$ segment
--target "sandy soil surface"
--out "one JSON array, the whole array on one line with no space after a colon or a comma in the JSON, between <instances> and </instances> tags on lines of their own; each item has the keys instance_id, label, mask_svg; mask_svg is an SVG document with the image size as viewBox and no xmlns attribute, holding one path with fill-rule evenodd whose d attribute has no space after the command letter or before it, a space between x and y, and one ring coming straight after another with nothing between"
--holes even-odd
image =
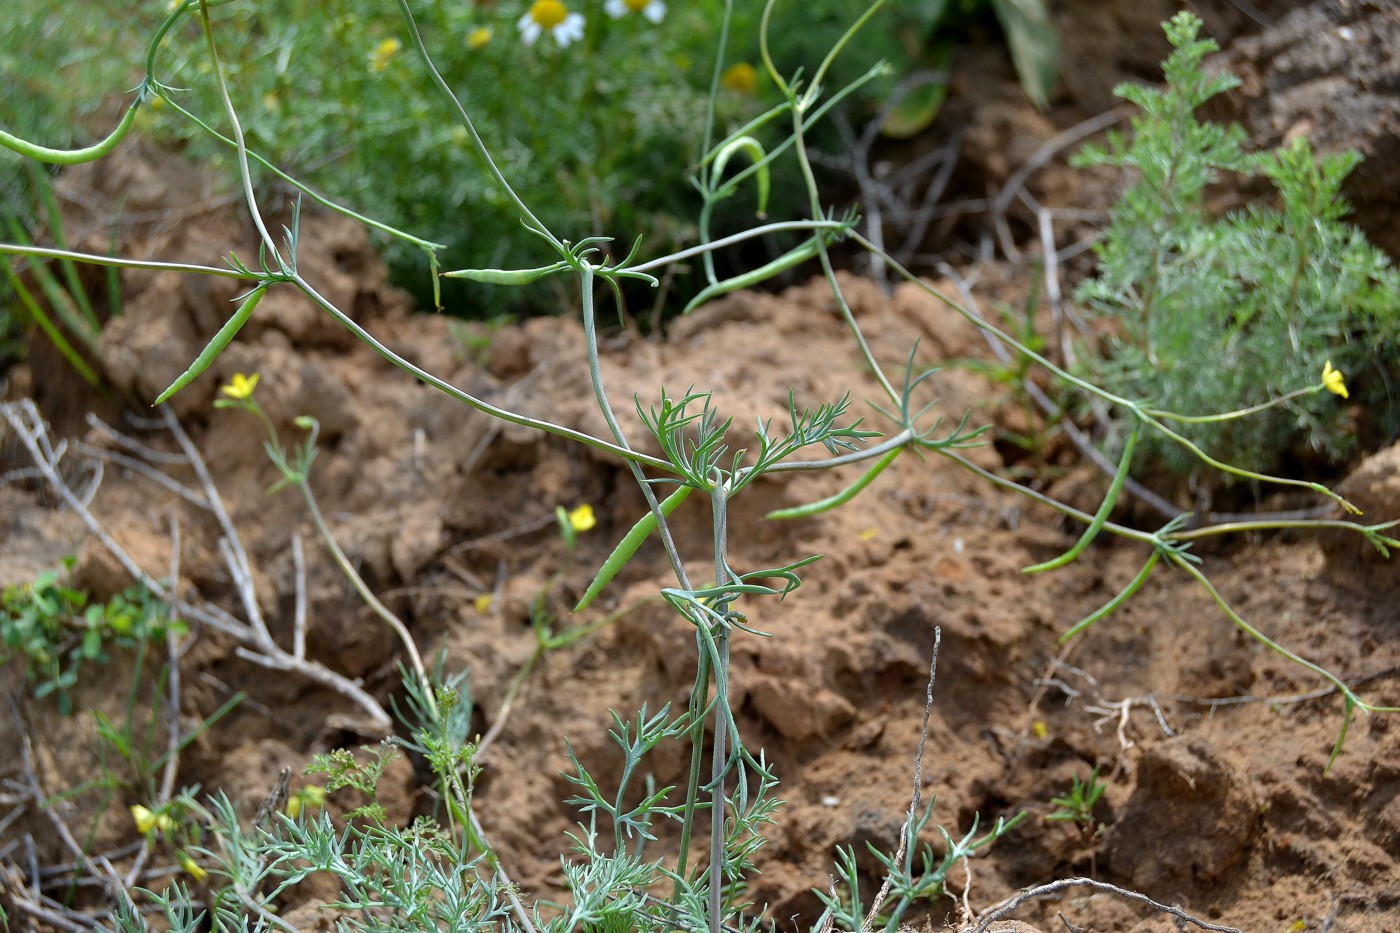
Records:
<instances>
[{"instance_id":1,"label":"sandy soil surface","mask_svg":"<svg viewBox=\"0 0 1400 933\"><path fill-rule=\"evenodd\" d=\"M733 654L737 723L775 766L786 802L751 891L782 930L815 918L837 846L894 848L909 799L936 628L942 637L921 789L950 833L1025 812L1022 823L955 878L959 895L929 906L914 922L939 929L1031 885L1085 874L1249 931L1400 931L1400 729L1392 715L1357 716L1335 765L1325 767L1343 722L1342 699L1321 680L1243 635L1191 579L1161 571L1126 608L1066 646L1059 634L1122 589L1148 555L1141 547L1104 539L1068 569L1036 576L1020 570L1064 551L1081 530L1022 497L995 489L950 459L904 457L848 508L783 524L760 516L836 493L856 472L763 479L735 503L731 562L753 568L824 554L786 601L753 604L749 621L773 638L740 637ZM288 438L302 413L321 420L323 450L311 478L334 533L371 586L452 669L468 668L478 731L499 723L510 683L532 652L531 605L540 597L571 627L630 609L599 632L547 656L525 681L486 760L476 799L484 826L524 891L556 894L571 813L564 741L601 777L617 772L607 713L685 702L695 664L693 632L652 597L670 579L658 549L643 553L581 619L566 614L599 563L644 507L628 473L601 453L490 420L411 380L308 305L276 291L209 374L175 398L171 410L200 451L245 547L272 637L287 646L297 597L292 537L305 541L309 655L383 701L396 690L397 641L358 601L322 551L295 491L265 492L276 478L247 415L212 409L218 386L236 372L261 372L258 398ZM608 338L602 367L621 412L694 384L740 427L786 414L789 390L802 406L854 395L853 411L872 416L878 388L857 359L826 282L811 281L775 294L733 294L671 325L664 341L621 330ZM316 215L307 218L303 269L340 306L410 360L493 403L598 435L606 430L591 400L581 327L571 318L542 318L494 331L410 312L357 227ZM1400 706L1400 575L1353 540L1277 533L1197 548L1222 598L1271 638L1342 676L1372 702ZM364 710L310 679L249 664L225 633L197 625L181 659L181 720L189 727L241 690L247 700L182 754L177 781L225 791L251 813L288 766L298 772L314 753L366 742ZM239 597L220 551L219 523L145 474L108 461L91 509L146 572L163 578L177 557L181 594L236 609ZM120 390L150 399L185 366L225 315L234 286L151 273L127 275L125 311L103 334L110 378ZM151 156L106 162L88 182L96 192L146 192L127 205L161 217L125 234L133 255L216 263L231 247L255 256L235 212L217 203L202 178ZM129 575L40 481L0 484L0 584L24 581L76 553L75 580L101 597L126 587ZM877 358L898 367L917 341L920 364L991 357L979 332L926 292L844 276L841 282ZM99 774L93 719L30 700L15 665L3 671L14 713L0 718L0 748L23 750L6 779L32 779L50 796ZM89 397L42 359L10 374L8 400L35 394L59 437L116 450L88 413L162 451L178 450L167 430L131 425L113 400ZM1084 887L1027 904L1015 916L1046 929L1159 932L1176 928L1160 911ZM927 383L949 425L964 414L1001 432L1025 429L1024 413L1003 387L954 364ZM63 820L93 830L90 850L130 859L129 801L88 792L62 802ZM1400 447L1355 464L1345 491L1379 520L1400 501ZM1057 496L1092 509L1106 481L1055 440L1033 482ZM1024 104L978 121L987 174L999 132L1022 140L1008 173L1058 129ZM1096 766L1108 785L1092 841L1067 822L1046 822L1051 800ZM32 807L5 821L1 838L31 847L40 866L70 858L47 816ZM982 304L1023 298L1030 266L992 261L965 269ZM386 803L397 820L431 808L413 762L400 762L385 779ZM74 695L78 709L121 710L131 670L119 659ZM554 508L588 503L599 519L568 556L555 529ZM1029 464L1013 444L992 443L966 453L980 468L1023 477ZM709 513L692 501L675 518L682 551L702 556ZM1093 199L1068 173L1037 181L1045 198ZM685 764L677 747L651 762L658 782L676 781ZM0 435L0 470L26 466L25 452L10 434ZM75 447L65 462L84 487L89 454ZM187 465L162 470L198 488ZM1261 509L1294 507L1298 500L1266 499ZM5 884L24 875L12 853ZM1128 507L1120 520L1156 524ZM1086 90L1065 107L1097 104Z\"/></svg>"}]
</instances>

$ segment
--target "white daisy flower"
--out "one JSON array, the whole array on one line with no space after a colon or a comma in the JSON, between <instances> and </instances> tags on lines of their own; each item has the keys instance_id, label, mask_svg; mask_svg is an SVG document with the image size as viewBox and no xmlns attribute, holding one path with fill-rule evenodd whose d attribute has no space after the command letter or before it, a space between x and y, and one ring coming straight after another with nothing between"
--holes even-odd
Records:
<instances>
[{"instance_id":1,"label":"white daisy flower","mask_svg":"<svg viewBox=\"0 0 1400 933\"><path fill-rule=\"evenodd\" d=\"M633 14L640 13L654 24L658 24L664 19L667 8L663 0L607 0L605 10L611 18L618 19Z\"/></svg>"},{"instance_id":2,"label":"white daisy flower","mask_svg":"<svg viewBox=\"0 0 1400 933\"><path fill-rule=\"evenodd\" d=\"M561 48L584 37L584 18L581 14L569 12L562 0L534 0L529 10L518 22L524 44L531 47L545 32L550 33Z\"/></svg>"}]
</instances>

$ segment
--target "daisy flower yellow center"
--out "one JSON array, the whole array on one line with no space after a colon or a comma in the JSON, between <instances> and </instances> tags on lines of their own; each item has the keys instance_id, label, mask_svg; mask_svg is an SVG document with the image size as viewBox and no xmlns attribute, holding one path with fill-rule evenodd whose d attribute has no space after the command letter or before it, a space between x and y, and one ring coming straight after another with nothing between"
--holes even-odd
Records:
<instances>
[{"instance_id":1,"label":"daisy flower yellow center","mask_svg":"<svg viewBox=\"0 0 1400 933\"><path fill-rule=\"evenodd\" d=\"M550 30L563 23L568 14L567 7L558 0L535 0L529 11L529 18L543 29Z\"/></svg>"},{"instance_id":2,"label":"daisy flower yellow center","mask_svg":"<svg viewBox=\"0 0 1400 933\"><path fill-rule=\"evenodd\" d=\"M625 4L630 11L634 13L640 13L648 6L651 0L625 0Z\"/></svg>"},{"instance_id":3,"label":"daisy flower yellow center","mask_svg":"<svg viewBox=\"0 0 1400 933\"><path fill-rule=\"evenodd\" d=\"M743 94L752 94L757 87L757 74L754 66L746 62L739 62L727 69L721 74L720 82L723 87L732 92Z\"/></svg>"},{"instance_id":4,"label":"daisy flower yellow center","mask_svg":"<svg viewBox=\"0 0 1400 933\"><path fill-rule=\"evenodd\" d=\"M468 33L466 41L469 49L476 50L480 49L489 44L493 37L493 30L489 27L481 26L473 29Z\"/></svg>"}]
</instances>

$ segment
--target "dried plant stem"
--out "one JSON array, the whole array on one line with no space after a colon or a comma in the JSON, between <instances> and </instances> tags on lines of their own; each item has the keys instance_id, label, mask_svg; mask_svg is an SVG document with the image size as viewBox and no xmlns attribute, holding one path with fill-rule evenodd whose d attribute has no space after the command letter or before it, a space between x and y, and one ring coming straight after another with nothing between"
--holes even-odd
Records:
<instances>
[{"instance_id":1,"label":"dried plant stem","mask_svg":"<svg viewBox=\"0 0 1400 933\"><path fill-rule=\"evenodd\" d=\"M285 651L273 641L259 613L257 625L242 621L212 603L187 601L179 596L176 579L165 584L144 569L101 523L90 506L91 492L86 497L79 494L65 477L61 461L65 448L51 444L48 428L31 400L0 405L0 413L31 457L41 477L63 504L70 508L125 571L158 599L168 604L173 611L236 639L238 656L264 667L296 673L343 695L368 715L368 723L346 723L381 735L388 732L393 722L380 703L354 681L318 663ZM251 566L202 458L169 409L162 409L162 425L170 429L199 480L206 502L219 505L213 511L224 534L221 544L244 606L257 606L256 593L252 591ZM198 493L182 497L189 501L199 498Z\"/></svg>"},{"instance_id":2,"label":"dried plant stem","mask_svg":"<svg viewBox=\"0 0 1400 933\"><path fill-rule=\"evenodd\" d=\"M941 645L941 626L934 626L934 646L932 651L921 730L914 760L912 793L910 806L901 833L899 846L893 860L896 865L902 863L906 855L913 829L917 822L922 786L922 764L932 708L938 658ZM889 874L874 898L862 926L862 933L869 933L879 915L880 910L891 891L893 883L893 874Z\"/></svg>"},{"instance_id":3,"label":"dried plant stem","mask_svg":"<svg viewBox=\"0 0 1400 933\"><path fill-rule=\"evenodd\" d=\"M416 645L405 624L377 598L364 581L339 545L328 526L307 481L303 479L298 485L301 490L314 524L333 560L366 605L395 632L408 655L416 677L424 692L423 697L435 713L437 703L433 698L433 688Z\"/></svg>"},{"instance_id":4,"label":"dried plant stem","mask_svg":"<svg viewBox=\"0 0 1400 933\"><path fill-rule=\"evenodd\" d=\"M985 912L975 926L964 927L959 933L985 933L993 922L1007 916L1030 900L1054 894L1072 887L1089 887L1144 904L1158 911L1169 914L1182 923L1190 923L1202 929L1219 933L1242 933L1237 928L1209 923L1196 918L1177 907L1160 903L1140 893L1097 880L1082 877L1065 879L1026 888Z\"/></svg>"}]
</instances>

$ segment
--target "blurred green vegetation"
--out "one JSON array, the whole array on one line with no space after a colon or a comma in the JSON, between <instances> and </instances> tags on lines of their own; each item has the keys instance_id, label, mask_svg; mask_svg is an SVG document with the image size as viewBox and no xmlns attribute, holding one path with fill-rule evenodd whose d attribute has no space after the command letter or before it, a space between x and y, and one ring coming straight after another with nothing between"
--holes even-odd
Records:
<instances>
[{"instance_id":1,"label":"blurred green vegetation","mask_svg":"<svg viewBox=\"0 0 1400 933\"><path fill-rule=\"evenodd\" d=\"M566 6L586 19L582 38L563 47L548 34L527 47L518 23L531 7L524 2L426 0L412 4L427 48L513 185L525 195L546 225L575 241L587 236L645 237L643 255L658 255L695 242L698 199L688 182L701 147L724 0L672 2L659 22L634 11L614 19L603 0L569 0ZM425 239L446 244L441 268L531 266L551 259L544 244L520 225L510 204L479 165L448 103L433 87L393 5L359 0L226 0L209 5L218 48L249 148L341 204ZM146 43L171 8L167 0L122 4L100 0L52 4L28 0L17 5L0 40L1 127L54 148L82 144L105 132L124 97L144 75ZM1040 0L893 0L838 59L826 87L831 94L884 58L892 64L890 76L868 85L846 102L856 123L871 116L903 76L944 63L949 43L966 39L968 23L1002 22L1019 67L1030 37L1039 35L1042 66L1054 34L1025 28L1036 20L1007 11L1044 12ZM762 4L736 4L724 65L715 118L721 134L779 101L760 65L758 35ZM155 75L178 104L223 133L227 127L196 15L178 23L155 58ZM777 67L790 77L798 63L819 60L866 5L848 0L778 3L769 44ZM546 283L509 291L444 281L444 307L455 315L483 319L556 309L564 299ZM160 101L142 113L139 133L201 162L229 162L232 151ZM380 245L397 281L431 306L429 265L418 248L385 237ZM776 217L806 215L806 196L797 173L778 168L769 212ZM897 115L906 132L927 126L942 99L942 84L933 84ZM715 237L739 229L753 219L754 205L735 198L721 205L711 225ZM791 243L761 243L730 261L753 263L779 254ZM679 278L662 299L680 308L702 285ZM1047 70L1021 69L1030 95L1043 100ZM263 172L258 181L271 205L287 188ZM639 288L633 311L644 311L658 296ZM23 212L29 205L10 197L1 210ZM3 152L1 167L18 158Z\"/></svg>"}]
</instances>

